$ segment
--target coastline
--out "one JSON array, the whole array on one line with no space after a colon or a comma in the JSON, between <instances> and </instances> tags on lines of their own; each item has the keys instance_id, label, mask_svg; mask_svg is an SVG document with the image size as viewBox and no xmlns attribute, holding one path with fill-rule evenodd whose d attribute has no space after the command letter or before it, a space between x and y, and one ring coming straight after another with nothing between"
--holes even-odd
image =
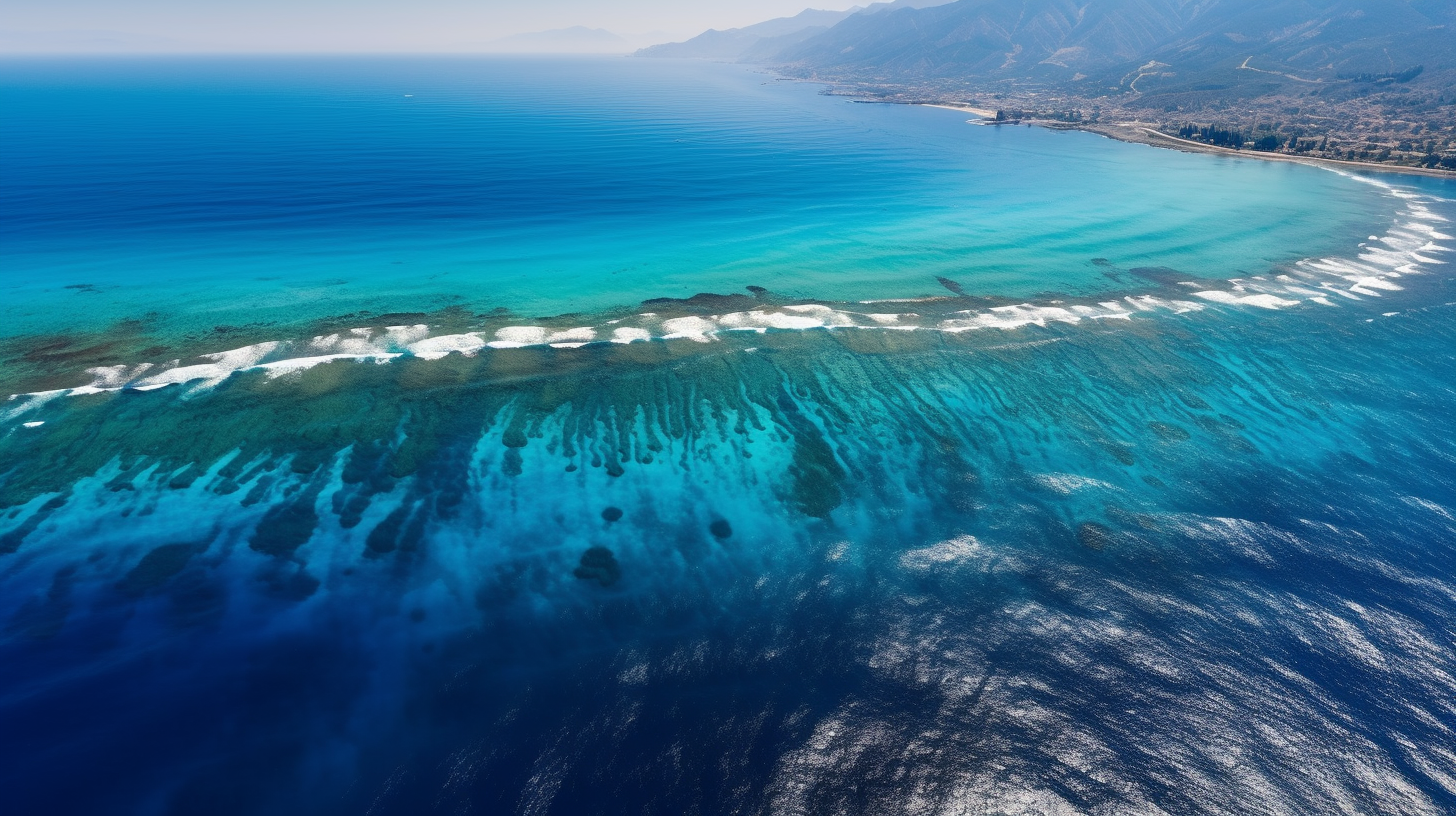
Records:
<instances>
[{"instance_id":1,"label":"coastline","mask_svg":"<svg viewBox=\"0 0 1456 816\"><path fill-rule=\"evenodd\" d=\"M1095 133L1120 141L1193 153L1250 158L1267 161L1294 163L1323 167L1330 169L1365 170L1406 175L1415 175L1456 180L1456 172L1439 169L1414 167L1375 162L1341 160L1248 150L1237 150L1205 144L1167 135L1139 123L1112 123L1053 128L1079 130Z\"/></svg>"},{"instance_id":2,"label":"coastline","mask_svg":"<svg viewBox=\"0 0 1456 816\"><path fill-rule=\"evenodd\" d=\"M1138 122L1120 123L1072 124L1055 121L1022 120L1017 124L1027 124L1057 130L1074 130L1094 133L1119 141L1193 153L1251 158L1267 161L1298 163L1334 169L1369 170L1406 175L1417 175L1435 178L1456 179L1456 172L1435 168L1412 167L1385 163L1332 159L1220 147L1171 136ZM995 112L980 108L946 103L918 103L922 106L974 114L984 119L995 119Z\"/></svg>"},{"instance_id":3,"label":"coastline","mask_svg":"<svg viewBox=\"0 0 1456 816\"><path fill-rule=\"evenodd\" d=\"M927 103L923 106L969 113L979 116L986 119L995 119L996 111L962 105L935 103Z\"/></svg>"}]
</instances>

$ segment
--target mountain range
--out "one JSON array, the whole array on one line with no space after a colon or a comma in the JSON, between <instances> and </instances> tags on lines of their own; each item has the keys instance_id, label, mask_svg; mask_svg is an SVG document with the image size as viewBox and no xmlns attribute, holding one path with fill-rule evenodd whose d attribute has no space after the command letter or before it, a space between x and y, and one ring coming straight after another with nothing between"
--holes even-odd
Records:
<instances>
[{"instance_id":1,"label":"mountain range","mask_svg":"<svg viewBox=\"0 0 1456 816\"><path fill-rule=\"evenodd\" d=\"M1124 93L1199 93L1222 89L1236 96L1268 92L1269 87L1303 83L1311 86L1339 81L1396 82L1424 75L1424 83L1452 83L1456 70L1456 3L1451 0L961 0L949 3L899 3L842 12L813 12L727 32L709 32L685 43L657 46L637 53L644 56L692 56L773 64L811 76L887 80L969 79L1044 84L1091 96Z\"/></svg>"},{"instance_id":2,"label":"mountain range","mask_svg":"<svg viewBox=\"0 0 1456 816\"><path fill-rule=\"evenodd\" d=\"M685 42L657 45L637 51L639 56L708 59L724 61L771 62L791 47L824 33L850 17L860 15L868 17L895 10L926 8L947 3L952 0L895 0L842 11L808 9L793 17L778 18L742 28L723 30L710 30Z\"/></svg>"}]
</instances>

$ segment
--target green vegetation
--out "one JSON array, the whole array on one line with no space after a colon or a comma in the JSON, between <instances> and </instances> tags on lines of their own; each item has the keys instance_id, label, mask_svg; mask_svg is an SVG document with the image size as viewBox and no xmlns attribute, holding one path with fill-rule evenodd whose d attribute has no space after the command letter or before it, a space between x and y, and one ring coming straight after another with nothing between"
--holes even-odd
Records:
<instances>
[{"instance_id":1,"label":"green vegetation","mask_svg":"<svg viewBox=\"0 0 1456 816\"><path fill-rule=\"evenodd\" d=\"M1374 73L1337 74L1337 78L1356 82L1374 82L1391 81L1402 84L1410 82L1424 72L1424 66L1419 65L1401 72Z\"/></svg>"},{"instance_id":2,"label":"green vegetation","mask_svg":"<svg viewBox=\"0 0 1456 816\"><path fill-rule=\"evenodd\" d=\"M1213 126L1198 127L1193 125L1186 125L1179 129L1177 136L1181 138L1206 143L1211 145L1241 149L1247 140L1241 131Z\"/></svg>"}]
</instances>

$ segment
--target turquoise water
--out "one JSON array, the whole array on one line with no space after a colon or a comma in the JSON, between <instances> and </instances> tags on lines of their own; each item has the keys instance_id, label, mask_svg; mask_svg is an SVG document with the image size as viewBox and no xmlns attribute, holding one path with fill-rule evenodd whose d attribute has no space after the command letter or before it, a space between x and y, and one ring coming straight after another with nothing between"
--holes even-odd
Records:
<instances>
[{"instance_id":1,"label":"turquoise water","mask_svg":"<svg viewBox=\"0 0 1456 816\"><path fill-rule=\"evenodd\" d=\"M422 60L10 62L5 65L6 235L0 284L15 296L4 334L73 329L154 312L188 330L219 324L296 321L361 311L417 311L458 303L478 312L502 307L529 317L634 306L642 300L761 286L788 297L851 300L945 294L936 276L964 282L981 295L1092 294L1126 287L1091 261L1101 257L1120 267L1167 266L1217 278L1264 272L1273 264L1352 249L1351 239L1384 230L1392 203L1328 173L1301 167L1199 158L1069 133L968 126L966 114L936 109L858 104L743 69L688 63L665 68L633 60Z\"/></svg>"},{"instance_id":2,"label":"turquoise water","mask_svg":"<svg viewBox=\"0 0 1456 816\"><path fill-rule=\"evenodd\" d=\"M12 813L1021 813L1446 813L1456 807L1452 678L1456 676L1456 306L1452 183L1181 154L1040 129L978 127L954 111L854 103L732 66L617 60L174 60L0 62L3 296L0 426L0 781Z\"/></svg>"}]
</instances>

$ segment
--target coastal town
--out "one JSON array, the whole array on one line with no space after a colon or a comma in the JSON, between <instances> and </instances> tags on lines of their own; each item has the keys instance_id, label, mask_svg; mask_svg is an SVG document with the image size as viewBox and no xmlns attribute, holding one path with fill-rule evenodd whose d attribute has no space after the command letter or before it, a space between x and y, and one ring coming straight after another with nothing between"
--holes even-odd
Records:
<instances>
[{"instance_id":1,"label":"coastal town","mask_svg":"<svg viewBox=\"0 0 1456 816\"><path fill-rule=\"evenodd\" d=\"M1091 131L1122 140L1203 152L1235 151L1262 157L1377 165L1434 175L1456 175L1456 89L1413 85L1404 75L1354 77L1330 82L1281 83L1276 93L1240 98L1204 93L1083 95L1055 87L1023 82L982 82L947 79L874 81L847 77L814 77L832 82L829 93L863 100L905 104L931 104L984 112L992 125L1027 125Z\"/></svg>"}]
</instances>

